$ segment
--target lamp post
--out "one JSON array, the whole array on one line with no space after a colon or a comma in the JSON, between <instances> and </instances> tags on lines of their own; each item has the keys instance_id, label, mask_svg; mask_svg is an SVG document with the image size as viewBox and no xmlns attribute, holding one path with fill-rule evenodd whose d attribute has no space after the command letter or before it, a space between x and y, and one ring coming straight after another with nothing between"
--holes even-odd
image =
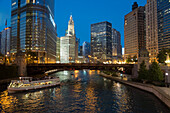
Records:
<instances>
[{"instance_id":1,"label":"lamp post","mask_svg":"<svg viewBox=\"0 0 170 113\"><path fill-rule=\"evenodd\" d=\"M165 83L167 86L169 81L168 80L168 75L169 75L167 71L165 74Z\"/></svg>"}]
</instances>

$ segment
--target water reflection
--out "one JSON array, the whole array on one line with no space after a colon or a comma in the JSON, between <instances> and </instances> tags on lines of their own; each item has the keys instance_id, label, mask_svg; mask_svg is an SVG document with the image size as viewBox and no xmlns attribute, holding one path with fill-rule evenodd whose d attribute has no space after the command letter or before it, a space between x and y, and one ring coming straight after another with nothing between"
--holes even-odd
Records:
<instances>
[{"instance_id":1,"label":"water reflection","mask_svg":"<svg viewBox=\"0 0 170 113\"><path fill-rule=\"evenodd\" d=\"M15 103L18 103L18 99L17 98L13 96L9 96L7 91L3 91L5 92L0 93L0 111L3 112L12 112L14 107L15 107Z\"/></svg>"},{"instance_id":2,"label":"water reflection","mask_svg":"<svg viewBox=\"0 0 170 113\"><path fill-rule=\"evenodd\" d=\"M49 88L32 92L16 93L18 94L8 95L7 91L1 92L0 95L0 111L3 112L42 112L47 113L47 112L51 113L62 112L68 113L69 112L93 112L91 113L100 112L107 113L111 112L122 113L128 112L133 113L141 112L142 113L166 113L170 112L159 100L150 94L115 82L104 78L98 75L101 71L89 70L84 70L80 71L77 70L73 71L64 71L52 74L52 76L59 76L62 82L66 83L59 87Z\"/></svg>"}]
</instances>

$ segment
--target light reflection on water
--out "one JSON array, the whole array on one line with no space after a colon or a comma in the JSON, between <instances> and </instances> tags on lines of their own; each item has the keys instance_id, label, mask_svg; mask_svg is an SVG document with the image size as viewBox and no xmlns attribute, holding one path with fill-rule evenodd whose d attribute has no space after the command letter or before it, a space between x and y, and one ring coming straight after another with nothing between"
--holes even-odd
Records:
<instances>
[{"instance_id":1,"label":"light reflection on water","mask_svg":"<svg viewBox=\"0 0 170 113\"><path fill-rule=\"evenodd\" d=\"M59 76L62 82L66 83L65 85L45 89L41 90L37 90L33 92L28 92L18 93L10 95L5 91L0 93L0 111L3 112L29 112L27 113L34 112L40 112L51 113L62 112L66 113L71 112L93 112L91 113L99 112L110 113L108 112L119 113L166 113L170 112L167 107L164 106L157 98L152 95L134 88L120 84L104 78L98 75L101 71L89 70L84 70L80 71L76 70L71 72L67 71L59 72L52 75L53 76Z\"/></svg>"}]
</instances>

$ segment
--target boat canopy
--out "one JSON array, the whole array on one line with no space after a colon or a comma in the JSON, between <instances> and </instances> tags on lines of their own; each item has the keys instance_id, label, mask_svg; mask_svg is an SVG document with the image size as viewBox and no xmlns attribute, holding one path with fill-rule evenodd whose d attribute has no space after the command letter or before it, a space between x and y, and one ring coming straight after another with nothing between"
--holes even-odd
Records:
<instances>
[{"instance_id":1,"label":"boat canopy","mask_svg":"<svg viewBox=\"0 0 170 113\"><path fill-rule=\"evenodd\" d=\"M32 77L19 77L20 80L28 80L32 81Z\"/></svg>"}]
</instances>

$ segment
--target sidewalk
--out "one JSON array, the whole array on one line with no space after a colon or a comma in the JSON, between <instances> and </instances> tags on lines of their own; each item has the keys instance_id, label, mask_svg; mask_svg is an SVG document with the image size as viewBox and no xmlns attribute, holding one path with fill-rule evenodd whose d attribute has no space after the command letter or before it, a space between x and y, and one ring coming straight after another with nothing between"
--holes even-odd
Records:
<instances>
[{"instance_id":1,"label":"sidewalk","mask_svg":"<svg viewBox=\"0 0 170 113\"><path fill-rule=\"evenodd\" d=\"M159 89L163 92L169 96L170 96L170 88L164 87L156 87Z\"/></svg>"}]
</instances>

